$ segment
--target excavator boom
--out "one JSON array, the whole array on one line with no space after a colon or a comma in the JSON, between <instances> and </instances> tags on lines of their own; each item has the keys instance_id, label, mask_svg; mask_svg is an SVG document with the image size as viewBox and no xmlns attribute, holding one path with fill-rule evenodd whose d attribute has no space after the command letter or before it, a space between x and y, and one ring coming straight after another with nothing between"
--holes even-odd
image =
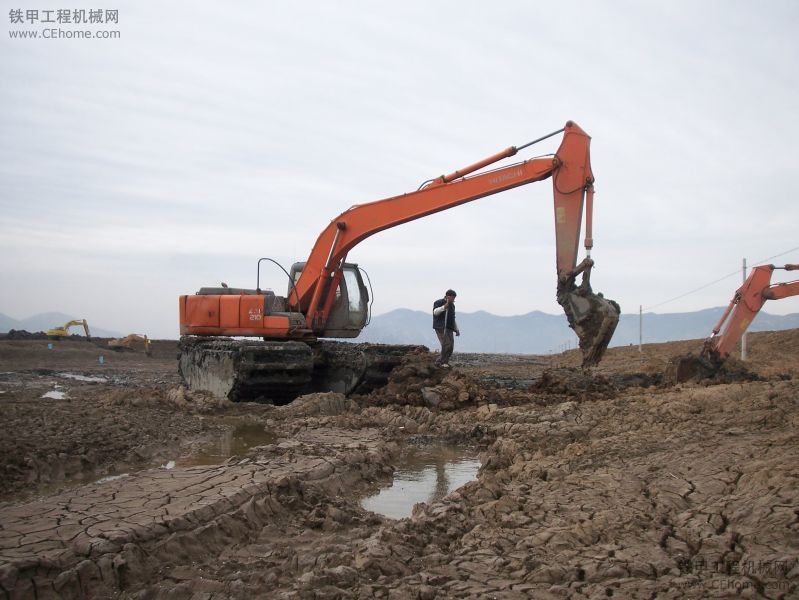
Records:
<instances>
[{"instance_id":1,"label":"excavator boom","mask_svg":"<svg viewBox=\"0 0 799 600\"><path fill-rule=\"evenodd\" d=\"M377 232L469 202L534 182L553 177L557 270L559 279L567 277L575 271L585 198L588 192L586 245L589 250L594 243L590 232L594 178L590 167L589 136L572 121L561 130L565 135L558 151L554 156L532 159L484 173L468 176L473 172L515 154L518 150L512 147L449 175L434 179L417 191L366 204L354 206L332 220L319 236L290 297L290 303L307 316L309 327L319 329L324 323L326 310L333 297L324 291L330 288L326 283L336 272L354 246Z\"/></svg>"},{"instance_id":2,"label":"excavator boom","mask_svg":"<svg viewBox=\"0 0 799 600\"><path fill-rule=\"evenodd\" d=\"M722 361L726 359L732 350L739 342L751 323L767 301L799 295L799 281L771 284L772 273L777 269L789 271L799 270L799 264L787 264L780 268L770 264L754 267L744 283L736 292L724 313L712 331L712 335L705 344L703 351L704 356L717 358Z\"/></svg>"}]
</instances>

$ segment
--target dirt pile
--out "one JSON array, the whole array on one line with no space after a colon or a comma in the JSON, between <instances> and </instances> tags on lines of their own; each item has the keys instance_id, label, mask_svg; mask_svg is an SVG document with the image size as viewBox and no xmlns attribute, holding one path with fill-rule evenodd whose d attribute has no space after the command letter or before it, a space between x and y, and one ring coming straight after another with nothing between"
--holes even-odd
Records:
<instances>
[{"instance_id":1,"label":"dirt pile","mask_svg":"<svg viewBox=\"0 0 799 600\"><path fill-rule=\"evenodd\" d=\"M48 339L46 334L43 332L29 332L26 330L19 330L11 329L5 334L0 334L0 338L12 340L41 340Z\"/></svg>"},{"instance_id":2,"label":"dirt pile","mask_svg":"<svg viewBox=\"0 0 799 600\"><path fill-rule=\"evenodd\" d=\"M407 357L402 364L394 369L389 376L387 384L383 388L376 390L367 396L359 397L369 404L378 406L395 405L423 406L436 410L448 411L481 404L486 402L486 394L475 380L458 369L449 369L436 366L431 354L415 354Z\"/></svg>"}]
</instances>

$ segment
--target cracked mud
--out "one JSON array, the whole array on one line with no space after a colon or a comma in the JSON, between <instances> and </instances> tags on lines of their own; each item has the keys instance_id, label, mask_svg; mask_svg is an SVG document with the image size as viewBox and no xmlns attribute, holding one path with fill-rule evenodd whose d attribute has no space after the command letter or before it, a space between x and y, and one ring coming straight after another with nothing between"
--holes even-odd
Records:
<instances>
[{"instance_id":1,"label":"cracked mud","mask_svg":"<svg viewBox=\"0 0 799 600\"><path fill-rule=\"evenodd\" d=\"M48 351L46 339L0 339L0 408L4 425L0 451L0 598L607 598L798 597L799 588L799 330L750 334L748 369L758 378L671 385L663 376L670 357L700 348L700 341L609 349L602 364L589 374L579 370L579 350L553 356L456 355L451 371L434 368L431 356L419 356L395 370L388 385L367 395L312 394L283 407L221 402L180 389L173 342L155 342L152 359L137 353L110 353L98 343L64 339ZM437 501L415 505L411 518L394 520L363 510L360 500L390 482L395 462L407 444L456 443L481 453L479 477ZM263 445L236 448L218 464L188 464L212 442L241 423L264 430Z\"/></svg>"}]
</instances>

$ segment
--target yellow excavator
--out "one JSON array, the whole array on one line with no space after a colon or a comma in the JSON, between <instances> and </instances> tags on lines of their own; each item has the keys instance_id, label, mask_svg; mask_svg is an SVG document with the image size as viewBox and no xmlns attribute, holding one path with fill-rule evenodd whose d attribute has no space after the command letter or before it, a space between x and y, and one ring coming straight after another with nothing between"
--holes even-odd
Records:
<instances>
[{"instance_id":1,"label":"yellow excavator","mask_svg":"<svg viewBox=\"0 0 799 600\"><path fill-rule=\"evenodd\" d=\"M144 352L147 356L151 356L151 343L147 336L142 334L130 334L122 338L113 339L109 340L108 345L111 349L119 351L128 350L135 350L134 345L140 342L142 343Z\"/></svg>"},{"instance_id":2,"label":"yellow excavator","mask_svg":"<svg viewBox=\"0 0 799 600\"><path fill-rule=\"evenodd\" d=\"M47 336L53 339L60 339L70 336L69 329L74 326L83 326L87 340L91 339L90 331L86 319L82 319L78 320L71 320L61 327L57 327L47 330Z\"/></svg>"}]
</instances>

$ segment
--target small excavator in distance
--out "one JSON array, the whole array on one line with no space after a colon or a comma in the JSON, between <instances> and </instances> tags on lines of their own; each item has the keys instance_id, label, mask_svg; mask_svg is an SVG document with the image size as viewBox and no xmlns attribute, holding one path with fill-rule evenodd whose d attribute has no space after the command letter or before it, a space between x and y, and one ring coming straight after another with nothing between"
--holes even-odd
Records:
<instances>
[{"instance_id":1,"label":"small excavator in distance","mask_svg":"<svg viewBox=\"0 0 799 600\"><path fill-rule=\"evenodd\" d=\"M426 181L415 191L352 207L333 219L319 236L306 261L293 264L285 297L260 289L260 262L260 258L257 288L203 287L194 295L179 296L180 334L179 373L190 390L205 390L232 400L260 400L281 405L308 391L366 392L385 383L392 368L416 347L332 342L320 338L356 338L369 319L369 295L357 264L346 261L349 252L362 240L380 231L522 185L551 178L553 183L556 244L557 298L580 341L584 366L597 365L609 343L619 319L619 305L593 292L590 286L594 179L590 163L590 137L571 120L563 128L517 148L513 146L462 169ZM489 170L482 169L561 132L564 136L556 153ZM586 222L586 257L578 264L578 249L584 209ZM234 340L240 336L262 340Z\"/></svg>"},{"instance_id":2,"label":"small excavator in distance","mask_svg":"<svg viewBox=\"0 0 799 600\"><path fill-rule=\"evenodd\" d=\"M47 336L53 339L61 339L70 336L69 329L74 326L83 326L87 340L91 339L90 331L86 319L81 319L79 320L69 320L64 326L52 328L47 331Z\"/></svg>"},{"instance_id":3,"label":"small excavator in distance","mask_svg":"<svg viewBox=\"0 0 799 600\"><path fill-rule=\"evenodd\" d=\"M734 295L725 311L713 329L711 335L704 343L699 356L688 355L675 358L669 366L670 378L677 382L684 382L695 378L702 379L710 377L717 373L742 338L744 334L767 300L776 300L799 295L799 280L772 284L771 279L774 271L780 269L787 271L799 271L799 264L787 264L781 267L768 264L753 267L750 274Z\"/></svg>"},{"instance_id":4,"label":"small excavator in distance","mask_svg":"<svg viewBox=\"0 0 799 600\"><path fill-rule=\"evenodd\" d=\"M141 343L144 352L146 356L151 356L151 343L147 336L143 334L130 334L122 338L112 339L108 341L108 346L113 350L117 351L134 350L135 346Z\"/></svg>"}]
</instances>

